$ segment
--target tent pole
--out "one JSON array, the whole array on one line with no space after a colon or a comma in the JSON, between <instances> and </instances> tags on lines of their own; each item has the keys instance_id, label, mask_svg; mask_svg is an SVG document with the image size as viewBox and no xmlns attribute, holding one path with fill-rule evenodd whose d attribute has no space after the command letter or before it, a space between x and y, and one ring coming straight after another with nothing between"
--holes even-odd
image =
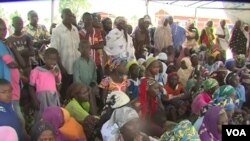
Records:
<instances>
[{"instance_id":1,"label":"tent pole","mask_svg":"<svg viewBox=\"0 0 250 141\"><path fill-rule=\"evenodd\" d=\"M145 0L146 10L146 15L148 15L148 8L149 0Z\"/></svg>"},{"instance_id":2,"label":"tent pole","mask_svg":"<svg viewBox=\"0 0 250 141\"><path fill-rule=\"evenodd\" d=\"M54 15L54 0L51 0L51 25L53 23Z\"/></svg>"}]
</instances>

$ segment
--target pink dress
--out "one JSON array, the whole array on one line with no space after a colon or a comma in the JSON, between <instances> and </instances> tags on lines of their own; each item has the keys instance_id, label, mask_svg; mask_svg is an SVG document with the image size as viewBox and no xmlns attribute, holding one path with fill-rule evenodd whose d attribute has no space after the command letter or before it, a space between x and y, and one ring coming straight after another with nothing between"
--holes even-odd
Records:
<instances>
[{"instance_id":1,"label":"pink dress","mask_svg":"<svg viewBox=\"0 0 250 141\"><path fill-rule=\"evenodd\" d=\"M59 94L56 87L56 80L54 75L51 71L39 66L38 66L31 71L30 78L30 85L35 87L36 88L36 92L37 98L40 103L40 107L39 112L38 110L35 116L37 117L34 119L40 119L41 115L43 112L45 108L52 106L60 106L60 103ZM61 82L61 73L59 73L58 77Z\"/></svg>"},{"instance_id":2,"label":"pink dress","mask_svg":"<svg viewBox=\"0 0 250 141\"><path fill-rule=\"evenodd\" d=\"M210 96L205 92L203 92L201 93L195 97L192 103L191 108L192 108L192 112L197 115L199 115L200 110L212 100Z\"/></svg>"}]
</instances>

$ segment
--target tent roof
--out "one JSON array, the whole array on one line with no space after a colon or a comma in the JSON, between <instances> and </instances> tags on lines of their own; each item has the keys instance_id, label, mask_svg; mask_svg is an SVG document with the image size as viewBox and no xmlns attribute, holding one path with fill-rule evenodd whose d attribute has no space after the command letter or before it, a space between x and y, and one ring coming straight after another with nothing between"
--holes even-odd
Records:
<instances>
[{"instance_id":1,"label":"tent roof","mask_svg":"<svg viewBox=\"0 0 250 141\"><path fill-rule=\"evenodd\" d=\"M250 6L249 8L244 7L244 8L240 6L243 2L239 1L233 1L229 0L219 1L212 0L208 1L200 0L195 0L197 1L191 0L186 1L178 0L147 0L150 2L155 2L170 5L175 6L179 6L191 8L209 9L216 9L239 10L250 10ZM229 7L224 7L225 2L226 3L236 3L238 4L233 4Z\"/></svg>"}]
</instances>

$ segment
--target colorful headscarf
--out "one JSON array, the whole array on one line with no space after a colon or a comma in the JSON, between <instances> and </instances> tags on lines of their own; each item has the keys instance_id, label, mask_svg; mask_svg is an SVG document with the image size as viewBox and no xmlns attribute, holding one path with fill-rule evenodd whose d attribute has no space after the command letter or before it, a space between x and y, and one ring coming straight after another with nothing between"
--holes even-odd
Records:
<instances>
[{"instance_id":1,"label":"colorful headscarf","mask_svg":"<svg viewBox=\"0 0 250 141\"><path fill-rule=\"evenodd\" d=\"M224 109L223 108L219 106L215 106L213 107L207 111L207 112L204 117L203 122L199 130L200 139L203 141L208 140L221 141L221 135L220 135L218 130L217 123L219 116L220 112Z\"/></svg>"},{"instance_id":2,"label":"colorful headscarf","mask_svg":"<svg viewBox=\"0 0 250 141\"><path fill-rule=\"evenodd\" d=\"M45 131L49 130L53 132L54 134L54 129L49 123L42 121L41 121L37 123L32 127L31 132L31 140L33 141L37 141L37 140L41 134Z\"/></svg>"},{"instance_id":3,"label":"colorful headscarf","mask_svg":"<svg viewBox=\"0 0 250 141\"><path fill-rule=\"evenodd\" d=\"M122 58L118 57L111 57L108 61L106 65L110 66L109 67L109 70L112 71L118 67L121 63L127 61Z\"/></svg>"},{"instance_id":4,"label":"colorful headscarf","mask_svg":"<svg viewBox=\"0 0 250 141\"><path fill-rule=\"evenodd\" d=\"M15 129L9 126L0 126L0 140L3 141L18 141L18 137L16 132Z\"/></svg>"},{"instance_id":5,"label":"colorful headscarf","mask_svg":"<svg viewBox=\"0 0 250 141\"><path fill-rule=\"evenodd\" d=\"M169 132L165 132L161 137L159 141L192 141L190 140L195 141L200 141L199 135L193 126L191 122L187 120L184 120L182 121L178 124L177 125L173 130Z\"/></svg>"},{"instance_id":6,"label":"colorful headscarf","mask_svg":"<svg viewBox=\"0 0 250 141\"><path fill-rule=\"evenodd\" d=\"M238 54L240 55L236 55L235 60L235 61L237 65L237 66L242 67L245 65L246 60L246 56L243 54Z\"/></svg>"},{"instance_id":7,"label":"colorful headscarf","mask_svg":"<svg viewBox=\"0 0 250 141\"><path fill-rule=\"evenodd\" d=\"M205 80L202 85L203 85L203 89L206 91L210 90L210 89L214 88L214 87L219 85L217 80L213 79L214 78L210 78L206 80Z\"/></svg>"},{"instance_id":8,"label":"colorful headscarf","mask_svg":"<svg viewBox=\"0 0 250 141\"><path fill-rule=\"evenodd\" d=\"M147 69L150 65L152 63L155 61L156 61L158 60L154 57L151 57L146 60L145 68Z\"/></svg>"},{"instance_id":9,"label":"colorful headscarf","mask_svg":"<svg viewBox=\"0 0 250 141\"><path fill-rule=\"evenodd\" d=\"M47 122L52 125L55 130L56 140L57 141L67 141L67 138L62 134L60 130L59 130L62 125L63 125L64 121L63 113L60 107L49 107L45 109L42 115L42 117L43 121Z\"/></svg>"},{"instance_id":10,"label":"colorful headscarf","mask_svg":"<svg viewBox=\"0 0 250 141\"><path fill-rule=\"evenodd\" d=\"M235 88L230 85L224 85L220 87L218 87L220 88L216 90L213 95L213 99L217 99L230 97L232 94L236 94L236 92Z\"/></svg>"}]
</instances>

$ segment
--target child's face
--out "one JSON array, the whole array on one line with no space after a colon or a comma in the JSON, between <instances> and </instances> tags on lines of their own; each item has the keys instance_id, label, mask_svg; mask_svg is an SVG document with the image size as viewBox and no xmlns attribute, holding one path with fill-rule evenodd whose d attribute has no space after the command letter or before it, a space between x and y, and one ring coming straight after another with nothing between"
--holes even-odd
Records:
<instances>
[{"instance_id":1,"label":"child's face","mask_svg":"<svg viewBox=\"0 0 250 141\"><path fill-rule=\"evenodd\" d=\"M140 69L138 65L137 64L133 64L130 68L130 70L129 70L132 77L138 78L139 76Z\"/></svg>"},{"instance_id":2,"label":"child's face","mask_svg":"<svg viewBox=\"0 0 250 141\"><path fill-rule=\"evenodd\" d=\"M13 26L15 29L15 30L20 32L23 28L23 23L22 19L17 19L17 20L13 22Z\"/></svg>"},{"instance_id":3,"label":"child's face","mask_svg":"<svg viewBox=\"0 0 250 141\"><path fill-rule=\"evenodd\" d=\"M85 46L80 46L79 48L79 52L80 52L82 56L88 57L90 53L90 44L86 44Z\"/></svg>"},{"instance_id":4,"label":"child's face","mask_svg":"<svg viewBox=\"0 0 250 141\"><path fill-rule=\"evenodd\" d=\"M45 56L44 60L45 58L45 64L49 69L53 69L56 64L57 66L58 56L57 54L47 54L49 55Z\"/></svg>"},{"instance_id":5,"label":"child's face","mask_svg":"<svg viewBox=\"0 0 250 141\"><path fill-rule=\"evenodd\" d=\"M37 141L48 141L46 140L51 141L55 141L55 137L52 131L50 130L46 130L42 132L42 133L39 137Z\"/></svg>"},{"instance_id":6,"label":"child's face","mask_svg":"<svg viewBox=\"0 0 250 141\"><path fill-rule=\"evenodd\" d=\"M169 82L171 86L176 86L178 82L178 77L177 76L173 76L169 81L171 82Z\"/></svg>"},{"instance_id":7,"label":"child's face","mask_svg":"<svg viewBox=\"0 0 250 141\"><path fill-rule=\"evenodd\" d=\"M12 88L11 86L7 84L8 85L1 85L0 88L0 101L7 103L10 103L11 102Z\"/></svg>"},{"instance_id":8,"label":"child's face","mask_svg":"<svg viewBox=\"0 0 250 141\"><path fill-rule=\"evenodd\" d=\"M124 61L125 62L121 62L119 66L117 67L117 71L122 74L126 74L127 73L126 68L126 62Z\"/></svg>"},{"instance_id":9,"label":"child's face","mask_svg":"<svg viewBox=\"0 0 250 141\"><path fill-rule=\"evenodd\" d=\"M235 86L239 85L240 81L240 79L238 75L234 75L236 76L233 76L231 83L232 86L237 87Z\"/></svg>"},{"instance_id":10,"label":"child's face","mask_svg":"<svg viewBox=\"0 0 250 141\"><path fill-rule=\"evenodd\" d=\"M197 66L198 64L198 57L197 56L193 56L191 59L192 64L193 66Z\"/></svg>"},{"instance_id":11,"label":"child's face","mask_svg":"<svg viewBox=\"0 0 250 141\"><path fill-rule=\"evenodd\" d=\"M157 83L153 84L153 85L149 87L149 93L151 97L155 97L159 94L160 90L160 85Z\"/></svg>"},{"instance_id":12,"label":"child's face","mask_svg":"<svg viewBox=\"0 0 250 141\"><path fill-rule=\"evenodd\" d=\"M30 22L30 23L35 24L37 24L38 20L38 16L36 12L33 12L30 16L29 18Z\"/></svg>"},{"instance_id":13,"label":"child's face","mask_svg":"<svg viewBox=\"0 0 250 141\"><path fill-rule=\"evenodd\" d=\"M76 99L81 102L84 102L89 101L89 97L91 90L89 87L82 87L80 91L76 96Z\"/></svg>"},{"instance_id":14,"label":"child's face","mask_svg":"<svg viewBox=\"0 0 250 141\"><path fill-rule=\"evenodd\" d=\"M7 28L5 23L1 21L0 22L0 40L6 39L5 38L5 37L7 33Z\"/></svg>"},{"instance_id":15,"label":"child's face","mask_svg":"<svg viewBox=\"0 0 250 141\"><path fill-rule=\"evenodd\" d=\"M155 61L151 63L149 67L149 70L152 75L157 75L159 73L160 69L160 65L158 61Z\"/></svg>"}]
</instances>

